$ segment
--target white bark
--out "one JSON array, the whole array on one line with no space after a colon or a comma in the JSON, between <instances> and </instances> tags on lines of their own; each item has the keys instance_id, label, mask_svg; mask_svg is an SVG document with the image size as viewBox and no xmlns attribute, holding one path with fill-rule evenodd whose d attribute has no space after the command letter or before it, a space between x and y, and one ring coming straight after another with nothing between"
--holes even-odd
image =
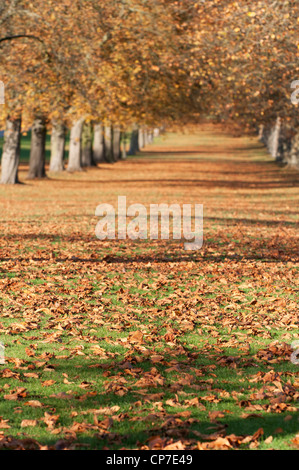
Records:
<instances>
[{"instance_id":1,"label":"white bark","mask_svg":"<svg viewBox=\"0 0 299 470\"><path fill-rule=\"evenodd\" d=\"M64 161L65 140L65 136L66 130L64 125L60 123L54 122L52 123L51 144L51 154L49 171L54 172L60 172L64 170L64 164L63 159Z\"/></svg>"},{"instance_id":2,"label":"white bark","mask_svg":"<svg viewBox=\"0 0 299 470\"><path fill-rule=\"evenodd\" d=\"M37 117L34 121L31 131L31 146L30 153L29 170L28 174L27 179L43 178L46 176L45 169L45 153L46 133L47 131L44 117Z\"/></svg>"},{"instance_id":3,"label":"white bark","mask_svg":"<svg viewBox=\"0 0 299 470\"><path fill-rule=\"evenodd\" d=\"M67 171L71 172L80 171L82 170L81 159L81 138L82 130L84 122L84 118L81 118L74 123L71 129L69 149L69 158L68 162Z\"/></svg>"},{"instance_id":4,"label":"white bark","mask_svg":"<svg viewBox=\"0 0 299 470\"><path fill-rule=\"evenodd\" d=\"M81 139L81 163L83 167L89 167L93 166L93 160L92 139L92 124L89 122L85 122L83 126L82 134Z\"/></svg>"},{"instance_id":5,"label":"white bark","mask_svg":"<svg viewBox=\"0 0 299 470\"><path fill-rule=\"evenodd\" d=\"M139 149L140 149L144 148L145 144L145 138L144 131L143 129L139 129L138 136Z\"/></svg>"},{"instance_id":6,"label":"white bark","mask_svg":"<svg viewBox=\"0 0 299 470\"><path fill-rule=\"evenodd\" d=\"M287 156L287 161L290 166L294 167L299 168L299 131L293 138L291 142L291 147L288 155Z\"/></svg>"},{"instance_id":7,"label":"white bark","mask_svg":"<svg viewBox=\"0 0 299 470\"><path fill-rule=\"evenodd\" d=\"M152 144L154 139L153 132L154 131L150 130L148 132L148 144Z\"/></svg>"},{"instance_id":8,"label":"white bark","mask_svg":"<svg viewBox=\"0 0 299 470\"><path fill-rule=\"evenodd\" d=\"M267 146L269 151L271 155L274 159L277 159L278 155L279 142L281 126L281 120L278 116L275 125L271 130L270 134L269 134Z\"/></svg>"},{"instance_id":9,"label":"white bark","mask_svg":"<svg viewBox=\"0 0 299 470\"><path fill-rule=\"evenodd\" d=\"M95 163L103 162L104 158L104 141L103 128L101 124L95 124L94 127L93 149L93 156Z\"/></svg>"},{"instance_id":10,"label":"white bark","mask_svg":"<svg viewBox=\"0 0 299 470\"><path fill-rule=\"evenodd\" d=\"M13 120L8 118L6 122L6 128L4 136L4 142L2 155L1 170L1 184L18 184L18 168L20 153L21 122L21 118Z\"/></svg>"},{"instance_id":11,"label":"white bark","mask_svg":"<svg viewBox=\"0 0 299 470\"><path fill-rule=\"evenodd\" d=\"M109 163L111 163L114 161L113 152L112 132L112 127L110 126L105 126L104 130L104 134L105 154L105 161Z\"/></svg>"}]
</instances>

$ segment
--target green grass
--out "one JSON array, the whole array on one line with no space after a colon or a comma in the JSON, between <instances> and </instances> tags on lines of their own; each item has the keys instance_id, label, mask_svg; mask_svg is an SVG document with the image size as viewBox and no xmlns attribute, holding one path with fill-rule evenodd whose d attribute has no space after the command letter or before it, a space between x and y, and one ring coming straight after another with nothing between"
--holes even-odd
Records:
<instances>
[{"instance_id":1,"label":"green grass","mask_svg":"<svg viewBox=\"0 0 299 470\"><path fill-rule=\"evenodd\" d=\"M82 313L69 311L80 296L80 292L74 295L73 290L80 286L81 278L77 276L60 283L53 278L51 292L62 305L67 301L68 317L55 313L55 309L51 308L51 314L41 312L37 315L26 307L7 316L10 304L5 301L1 320L2 328L12 331L11 326L15 323L26 324L27 318L37 322L36 326L20 335L11 333L5 336L6 351L9 361L5 369L12 370L19 376L1 379L1 396L7 395L19 387L26 387L26 396L17 400L2 399L0 403L0 417L9 418L10 434L16 437L28 436L49 445L70 434L74 422L85 423L85 431L76 434L76 441L99 449L108 444L111 449L124 445L128 448L134 448L137 442L144 442L151 435L159 432L167 416L190 410L193 422L189 423L187 418L172 433L180 435L182 424L190 439L198 433L210 433L212 428L226 424L226 434L246 435L252 434L262 427L264 431L259 448L289 448L287 443L298 431L298 413L288 412L288 422L283 413L270 413L263 409L256 412L257 417L243 419L242 414L247 411L239 403L249 401L255 405L267 406L270 400L252 400L249 395L263 388L264 384L249 381L259 372L266 373L273 370L280 374L282 385L290 382L289 375L297 372L297 367L284 358L273 364L255 359L258 351L286 333L280 329L273 330L270 339L253 339L244 329L233 327L234 334L242 333L250 343L250 354L239 353L243 342L236 341L236 347L225 347L225 341L231 340L231 332L221 324L220 315L203 322L200 316L192 332L180 333L173 346L169 346L163 337L170 326L179 332L182 324L179 316L171 320L167 319L167 310L162 310L158 316L147 316L139 303L141 298L149 308L161 308L158 300L170 298L175 286L164 284L157 293L155 288L147 292L137 286L146 274L141 271L130 276L118 274L116 283L101 298L101 305L110 305L109 309L103 308L101 318L105 325L101 326L93 323L92 309ZM94 410L119 406L119 411L112 413L114 421L103 439L94 437ZM165 383L149 386L145 395L139 395L140 388L134 384L154 367ZM141 329L145 336L144 346L150 353L147 357L122 341L131 333ZM98 292L111 278L109 273L100 280L89 287L88 305L98 305ZM47 281L27 268L26 273L31 275L23 289L33 293L32 287L46 285ZM207 294L202 297L211 302L220 293L225 294L225 290L217 288L212 276L208 275L204 277L207 288L211 286L215 291L214 295ZM45 412L59 416L54 434L50 434L43 420ZM105 385L110 382L116 387L124 379L125 392L123 396L105 389ZM121 316L128 315L128 305L121 300L121 288L125 288L129 299L131 326ZM235 369L230 363L219 365L216 360L223 356L229 356L237 360ZM184 275L181 281L182 294L194 281L194 277ZM209 418L210 411L222 411L224 415L213 424ZM159 278L159 273L153 270L148 278L147 285L152 286ZM21 422L25 419L38 420L35 427L21 428ZM198 397L201 407L186 407L184 402ZM164 415L159 410L151 425L146 416L153 414L159 407L164 409ZM151 363L151 357L155 353L163 356L162 363ZM42 408L35 408L25 404L33 399L42 403ZM95 344L104 350L104 358L94 355ZM182 368L179 372L169 370L173 361ZM152 394L161 394L161 398L147 401L146 397ZM12 290L6 291L10 298L17 300L17 293ZM205 401L207 395L215 395L216 402ZM177 406L166 405L169 399L178 400ZM268 436L274 436L271 445L263 443ZM14 357L21 361L20 367L13 367ZM126 361L131 364L127 372L122 365ZM53 385L43 386L47 380L54 380ZM177 356L176 349L179 345L183 352ZM187 373L188 383L184 385L184 378ZM25 373L38 374L32 378ZM98 414L99 421L106 416ZM261 325L261 332L268 331ZM217 338L210 335L217 331ZM115 324L116 314L120 322ZM78 351L85 355L76 355ZM222 344L216 341L221 338Z\"/></svg>"}]
</instances>

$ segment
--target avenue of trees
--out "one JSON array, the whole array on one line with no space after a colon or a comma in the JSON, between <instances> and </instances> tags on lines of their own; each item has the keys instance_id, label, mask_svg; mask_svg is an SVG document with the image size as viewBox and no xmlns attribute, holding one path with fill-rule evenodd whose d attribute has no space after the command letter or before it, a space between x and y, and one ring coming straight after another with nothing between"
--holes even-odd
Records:
<instances>
[{"instance_id":1,"label":"avenue of trees","mask_svg":"<svg viewBox=\"0 0 299 470\"><path fill-rule=\"evenodd\" d=\"M45 177L45 143L47 131L51 133L51 149L50 172L77 171L104 161L112 163L126 157L125 137L130 136L130 153L134 154L141 147L152 139L154 129L171 124L197 123L202 117L225 123L241 132L258 133L274 158L295 167L299 165L299 126L298 105L291 101L291 83L299 78L299 55L298 28L299 6L297 1L195 0L56 0L2 0L0 8L0 80L5 84L5 105L0 105L0 129L5 130L1 164L1 184L17 184L21 132L31 127L31 146L28 179ZM70 131L68 161L64 162L66 133Z\"/></svg>"}]
</instances>

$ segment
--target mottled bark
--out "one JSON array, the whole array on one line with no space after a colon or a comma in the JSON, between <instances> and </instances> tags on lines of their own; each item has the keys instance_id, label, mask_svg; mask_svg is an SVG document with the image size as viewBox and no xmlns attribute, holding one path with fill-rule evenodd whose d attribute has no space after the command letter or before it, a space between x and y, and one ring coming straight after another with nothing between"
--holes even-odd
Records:
<instances>
[{"instance_id":1,"label":"mottled bark","mask_svg":"<svg viewBox=\"0 0 299 470\"><path fill-rule=\"evenodd\" d=\"M269 132L267 143L267 147L272 157L272 158L276 159L278 158L279 142L281 126L281 121L280 117L277 117L275 124L271 129L270 134Z\"/></svg>"},{"instance_id":2,"label":"mottled bark","mask_svg":"<svg viewBox=\"0 0 299 470\"><path fill-rule=\"evenodd\" d=\"M126 134L125 132L121 132L121 150L120 159L122 160L126 160L127 156L126 141Z\"/></svg>"},{"instance_id":3,"label":"mottled bark","mask_svg":"<svg viewBox=\"0 0 299 470\"><path fill-rule=\"evenodd\" d=\"M45 119L41 117L35 119L31 131L31 144L29 166L29 171L26 179L44 178L46 176L45 167L45 156L46 130L46 126Z\"/></svg>"},{"instance_id":4,"label":"mottled bark","mask_svg":"<svg viewBox=\"0 0 299 470\"><path fill-rule=\"evenodd\" d=\"M21 118L11 119L8 117L6 121L6 127L4 135L4 141L2 154L1 169L1 184L18 184L18 168L20 153L21 124Z\"/></svg>"},{"instance_id":5,"label":"mottled bark","mask_svg":"<svg viewBox=\"0 0 299 470\"><path fill-rule=\"evenodd\" d=\"M65 146L66 130L65 126L61 123L57 122L52 122L51 145L51 152L49 172L60 172L64 170L64 158Z\"/></svg>"},{"instance_id":6,"label":"mottled bark","mask_svg":"<svg viewBox=\"0 0 299 470\"><path fill-rule=\"evenodd\" d=\"M95 124L94 127L93 148L93 158L95 163L99 163L103 161L104 161L104 143L103 126L100 124Z\"/></svg>"},{"instance_id":7,"label":"mottled bark","mask_svg":"<svg viewBox=\"0 0 299 470\"><path fill-rule=\"evenodd\" d=\"M120 158L121 154L120 147L121 135L121 131L119 127L115 126L113 126L113 133L112 137L113 143L113 155L114 161L118 161Z\"/></svg>"},{"instance_id":8,"label":"mottled bark","mask_svg":"<svg viewBox=\"0 0 299 470\"><path fill-rule=\"evenodd\" d=\"M112 126L105 126L104 131L104 140L105 150L104 157L105 161L109 163L113 163L114 162L113 149L113 140L112 142L113 133Z\"/></svg>"},{"instance_id":9,"label":"mottled bark","mask_svg":"<svg viewBox=\"0 0 299 470\"><path fill-rule=\"evenodd\" d=\"M144 148L146 144L145 141L145 131L143 129L139 129L138 133L138 137L139 149L143 149Z\"/></svg>"},{"instance_id":10,"label":"mottled bark","mask_svg":"<svg viewBox=\"0 0 299 470\"><path fill-rule=\"evenodd\" d=\"M5 103L5 86L3 82L1 80L0 83L0 105L6 104Z\"/></svg>"},{"instance_id":11,"label":"mottled bark","mask_svg":"<svg viewBox=\"0 0 299 470\"><path fill-rule=\"evenodd\" d=\"M85 167L89 167L94 166L93 156L92 141L92 124L89 122L85 122L83 126L82 133L81 141L82 151L82 166Z\"/></svg>"},{"instance_id":12,"label":"mottled bark","mask_svg":"<svg viewBox=\"0 0 299 470\"><path fill-rule=\"evenodd\" d=\"M147 136L147 144L149 144L149 145L153 143L153 139L154 139L153 135L153 131L150 129L149 131L148 129Z\"/></svg>"},{"instance_id":13,"label":"mottled bark","mask_svg":"<svg viewBox=\"0 0 299 470\"><path fill-rule=\"evenodd\" d=\"M129 155L136 155L136 153L140 151L139 144L139 137L138 139L139 134L138 129L133 129L131 134L130 143Z\"/></svg>"},{"instance_id":14,"label":"mottled bark","mask_svg":"<svg viewBox=\"0 0 299 470\"><path fill-rule=\"evenodd\" d=\"M81 118L74 123L71 129L70 137L69 152L69 158L68 162L67 171L71 172L80 171L82 170L81 157L81 138L82 130L84 122L84 118Z\"/></svg>"},{"instance_id":15,"label":"mottled bark","mask_svg":"<svg viewBox=\"0 0 299 470\"><path fill-rule=\"evenodd\" d=\"M264 131L265 127L264 124L261 124L258 129L258 139L261 141L263 141Z\"/></svg>"},{"instance_id":16,"label":"mottled bark","mask_svg":"<svg viewBox=\"0 0 299 470\"><path fill-rule=\"evenodd\" d=\"M298 131L292 139L290 144L290 148L289 152L287 152L285 156L285 160L289 166L296 167L294 168L299 168L299 133Z\"/></svg>"}]
</instances>

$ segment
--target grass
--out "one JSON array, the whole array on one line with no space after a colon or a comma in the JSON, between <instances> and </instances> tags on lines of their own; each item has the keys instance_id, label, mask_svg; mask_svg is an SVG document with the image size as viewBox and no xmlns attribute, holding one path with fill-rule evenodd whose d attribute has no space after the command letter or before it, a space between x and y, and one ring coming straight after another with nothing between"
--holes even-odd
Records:
<instances>
[{"instance_id":1,"label":"grass","mask_svg":"<svg viewBox=\"0 0 299 470\"><path fill-rule=\"evenodd\" d=\"M298 366L290 361L291 342L298 338L298 204L298 173L275 166L252 138L231 138L219 129L202 126L196 135L171 135L147 148L141 155L113 165L105 164L77 175L62 174L59 178L31 182L15 187L1 187L0 305L0 340L5 343L7 363L0 368L0 448L18 448L147 449L178 448L294 449L298 440ZM180 241L98 241L93 233L97 220L93 213L100 202L115 204L117 194L127 195L128 203L204 203L204 246L199 252L185 252ZM25 183L26 170L24 146L20 176Z\"/></svg>"}]
</instances>

